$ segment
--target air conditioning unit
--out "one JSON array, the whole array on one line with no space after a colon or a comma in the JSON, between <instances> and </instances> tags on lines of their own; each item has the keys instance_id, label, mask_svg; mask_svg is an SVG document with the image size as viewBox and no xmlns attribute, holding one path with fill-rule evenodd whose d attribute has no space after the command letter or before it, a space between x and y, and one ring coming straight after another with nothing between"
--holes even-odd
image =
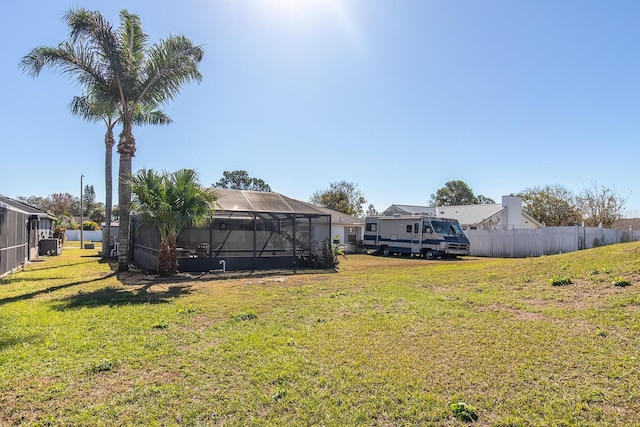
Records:
<instances>
[{"instance_id":1,"label":"air conditioning unit","mask_svg":"<svg viewBox=\"0 0 640 427\"><path fill-rule=\"evenodd\" d=\"M54 238L48 238L39 240L39 255L61 255L61 250L60 239Z\"/></svg>"}]
</instances>

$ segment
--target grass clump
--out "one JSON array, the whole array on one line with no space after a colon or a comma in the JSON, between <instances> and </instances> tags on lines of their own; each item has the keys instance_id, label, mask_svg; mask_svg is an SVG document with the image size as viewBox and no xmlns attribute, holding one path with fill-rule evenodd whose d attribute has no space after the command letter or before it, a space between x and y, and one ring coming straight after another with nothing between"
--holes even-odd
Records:
<instances>
[{"instance_id":1,"label":"grass clump","mask_svg":"<svg viewBox=\"0 0 640 427\"><path fill-rule=\"evenodd\" d=\"M257 314L253 311L245 311L247 312L242 312L231 315L231 319L235 321L247 321L257 319Z\"/></svg>"},{"instance_id":2,"label":"grass clump","mask_svg":"<svg viewBox=\"0 0 640 427\"><path fill-rule=\"evenodd\" d=\"M448 404L455 418L461 421L469 422L473 422L478 420L477 408L471 405L459 400L455 400Z\"/></svg>"},{"instance_id":3,"label":"grass clump","mask_svg":"<svg viewBox=\"0 0 640 427\"><path fill-rule=\"evenodd\" d=\"M168 321L163 319L153 324L152 327L154 329L165 329L169 328L169 323Z\"/></svg>"},{"instance_id":4,"label":"grass clump","mask_svg":"<svg viewBox=\"0 0 640 427\"><path fill-rule=\"evenodd\" d=\"M572 279L568 277L554 277L549 280L549 281L552 286L565 286L569 285L573 283Z\"/></svg>"},{"instance_id":5,"label":"grass clump","mask_svg":"<svg viewBox=\"0 0 640 427\"><path fill-rule=\"evenodd\" d=\"M613 282L614 287L615 286L622 287L626 287L631 285L631 282L628 280L621 277L616 277Z\"/></svg>"},{"instance_id":6,"label":"grass clump","mask_svg":"<svg viewBox=\"0 0 640 427\"><path fill-rule=\"evenodd\" d=\"M88 369L87 368L88 373L93 374L98 374L98 373L111 371L117 367L117 362L109 360L103 360L99 361L92 361Z\"/></svg>"}]
</instances>

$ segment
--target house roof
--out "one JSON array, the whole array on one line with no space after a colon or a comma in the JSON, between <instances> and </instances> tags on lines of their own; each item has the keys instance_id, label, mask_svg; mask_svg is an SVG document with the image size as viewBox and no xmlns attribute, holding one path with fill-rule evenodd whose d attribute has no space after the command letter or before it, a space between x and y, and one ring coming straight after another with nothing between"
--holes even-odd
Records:
<instances>
[{"instance_id":1,"label":"house roof","mask_svg":"<svg viewBox=\"0 0 640 427\"><path fill-rule=\"evenodd\" d=\"M505 209L502 205L494 204L475 204L473 205L447 206L432 207L407 205L392 205L387 211L394 209L406 211L409 214L423 214L437 216L447 218L456 218L462 226L478 224L490 217L491 217Z\"/></svg>"},{"instance_id":2,"label":"house roof","mask_svg":"<svg viewBox=\"0 0 640 427\"><path fill-rule=\"evenodd\" d=\"M621 218L623 219L616 220L614 223L613 228L627 230L631 228L635 230L640 230L640 218Z\"/></svg>"},{"instance_id":3,"label":"house roof","mask_svg":"<svg viewBox=\"0 0 640 427\"><path fill-rule=\"evenodd\" d=\"M463 225L476 225L481 223L487 219L505 210L506 208L498 204L474 204L476 205L446 206L437 207L437 216L452 218L456 219Z\"/></svg>"},{"instance_id":4,"label":"house roof","mask_svg":"<svg viewBox=\"0 0 640 427\"><path fill-rule=\"evenodd\" d=\"M317 206L310 203L305 202L301 202L321 211L327 214L331 215L331 222L336 224L341 223L352 225L364 225L365 221L364 218L355 217L344 213L323 207Z\"/></svg>"},{"instance_id":5,"label":"house roof","mask_svg":"<svg viewBox=\"0 0 640 427\"><path fill-rule=\"evenodd\" d=\"M440 216L440 217L457 219L462 226L478 225L487 219L507 209L500 204L481 204L433 207L409 205L400 205L394 204L385 211L399 211L414 215L418 214ZM541 224L522 210L522 215L531 223L541 226Z\"/></svg>"},{"instance_id":6,"label":"house roof","mask_svg":"<svg viewBox=\"0 0 640 427\"><path fill-rule=\"evenodd\" d=\"M294 213L309 215L331 215L331 223L340 223L352 225L357 225L364 224L364 219L352 216L330 209L314 205L310 203L292 199L281 194L273 192L265 192L241 190L219 189L213 189L220 196L216 202L216 210L232 212L237 211L247 212Z\"/></svg>"},{"instance_id":7,"label":"house roof","mask_svg":"<svg viewBox=\"0 0 640 427\"><path fill-rule=\"evenodd\" d=\"M277 213L315 215L328 215L315 206L289 198L278 193L240 190L220 189L213 189L219 196L215 204L216 210L232 212L254 212Z\"/></svg>"},{"instance_id":8,"label":"house roof","mask_svg":"<svg viewBox=\"0 0 640 427\"><path fill-rule=\"evenodd\" d=\"M47 212L29 205L17 200L1 195L0 196L0 206L10 207L15 210L28 215L36 216L39 218L46 218L54 220L56 217Z\"/></svg>"}]
</instances>

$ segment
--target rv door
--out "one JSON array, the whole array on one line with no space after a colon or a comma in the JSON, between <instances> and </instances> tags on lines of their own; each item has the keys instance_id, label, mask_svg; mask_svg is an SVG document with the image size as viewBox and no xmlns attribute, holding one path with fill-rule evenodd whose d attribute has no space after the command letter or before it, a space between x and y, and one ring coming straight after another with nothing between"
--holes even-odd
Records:
<instances>
[{"instance_id":1,"label":"rv door","mask_svg":"<svg viewBox=\"0 0 640 427\"><path fill-rule=\"evenodd\" d=\"M421 254L422 232L422 227L421 222L414 221L413 225L411 241L411 253L416 254Z\"/></svg>"}]
</instances>

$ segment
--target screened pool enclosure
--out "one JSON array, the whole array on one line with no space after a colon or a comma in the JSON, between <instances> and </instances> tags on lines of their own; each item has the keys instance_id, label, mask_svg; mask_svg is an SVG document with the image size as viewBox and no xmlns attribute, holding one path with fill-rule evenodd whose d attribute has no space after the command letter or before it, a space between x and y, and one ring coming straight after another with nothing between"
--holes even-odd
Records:
<instances>
[{"instance_id":1,"label":"screened pool enclosure","mask_svg":"<svg viewBox=\"0 0 640 427\"><path fill-rule=\"evenodd\" d=\"M313 205L288 198L278 193L215 189L219 195L215 214L205 224L183 230L177 239L178 255L178 270L184 272L194 272L277 269L291 269L318 267L317 257L325 250L331 236L331 215L322 212ZM157 271L160 241L157 229L151 226L137 223L134 219L132 238L134 262L145 269Z\"/></svg>"}]
</instances>

